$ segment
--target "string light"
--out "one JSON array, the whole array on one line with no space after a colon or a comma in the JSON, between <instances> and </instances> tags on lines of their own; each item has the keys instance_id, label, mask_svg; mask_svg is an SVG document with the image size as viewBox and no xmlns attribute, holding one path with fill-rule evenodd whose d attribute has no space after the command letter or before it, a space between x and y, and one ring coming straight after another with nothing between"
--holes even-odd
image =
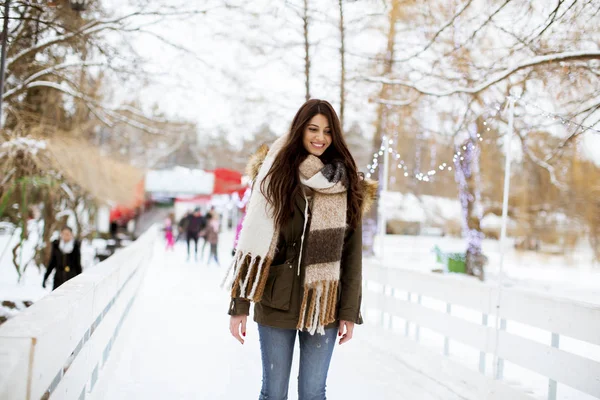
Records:
<instances>
[{"instance_id":1,"label":"string light","mask_svg":"<svg viewBox=\"0 0 600 400\"><path fill-rule=\"evenodd\" d=\"M425 173L420 172L414 168L412 174L409 170L401 155L391 145L398 141L398 133L396 132L393 139L388 139L387 135L383 135L379 150L373 154L373 159L371 164L367 165L367 172L366 177L371 178L379 166L379 156L383 156L386 149L391 156L397 163L396 168L403 171L404 178L412 176L417 180L423 182L432 182L434 177L437 173L437 169L441 171L447 171L452 172L454 169L445 162L437 165L437 168L433 167ZM486 131L491 131L490 125L490 121L497 116L501 109L500 106L495 106L495 112L482 124L486 127ZM459 160L464 161L464 156L461 150L454 152L452 166ZM481 141L483 141L483 137L480 132L475 135ZM459 149L466 151L468 146L464 145Z\"/></svg>"},{"instance_id":2,"label":"string light","mask_svg":"<svg viewBox=\"0 0 600 400\"><path fill-rule=\"evenodd\" d=\"M540 107L534 104L524 101L520 97L514 98L513 96L514 101L521 103L534 108L541 112L541 115L549 119L556 121L560 121L563 125L570 126L575 126L580 129L584 132L588 130L593 131L600 134L600 130L595 128L592 126L583 125L557 114L554 114L546 111Z\"/></svg>"}]
</instances>

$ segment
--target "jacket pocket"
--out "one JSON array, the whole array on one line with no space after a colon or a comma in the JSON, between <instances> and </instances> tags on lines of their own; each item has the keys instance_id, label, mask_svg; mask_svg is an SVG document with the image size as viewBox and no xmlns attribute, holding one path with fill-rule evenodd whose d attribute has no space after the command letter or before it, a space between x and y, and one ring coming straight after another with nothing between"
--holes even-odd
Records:
<instances>
[{"instance_id":1,"label":"jacket pocket","mask_svg":"<svg viewBox=\"0 0 600 400\"><path fill-rule=\"evenodd\" d=\"M290 310L290 308L294 277L294 271L291 264L284 264L271 266L261 301L259 302L263 305L275 309L286 311Z\"/></svg>"}]
</instances>

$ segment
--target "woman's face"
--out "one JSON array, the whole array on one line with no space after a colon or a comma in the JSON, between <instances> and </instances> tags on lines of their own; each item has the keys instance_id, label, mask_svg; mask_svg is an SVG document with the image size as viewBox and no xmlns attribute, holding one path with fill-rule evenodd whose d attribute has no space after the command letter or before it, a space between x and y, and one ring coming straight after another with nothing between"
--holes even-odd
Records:
<instances>
[{"instance_id":1,"label":"woman's face","mask_svg":"<svg viewBox=\"0 0 600 400\"><path fill-rule=\"evenodd\" d=\"M62 231L60 235L61 235L61 239L65 242L70 242L73 238L73 234L68 230L66 229Z\"/></svg>"},{"instance_id":2,"label":"woman's face","mask_svg":"<svg viewBox=\"0 0 600 400\"><path fill-rule=\"evenodd\" d=\"M331 144L332 142L332 135L328 120L323 114L317 114L309 121L304 131L303 138L303 144L306 150L311 154L320 157Z\"/></svg>"}]
</instances>

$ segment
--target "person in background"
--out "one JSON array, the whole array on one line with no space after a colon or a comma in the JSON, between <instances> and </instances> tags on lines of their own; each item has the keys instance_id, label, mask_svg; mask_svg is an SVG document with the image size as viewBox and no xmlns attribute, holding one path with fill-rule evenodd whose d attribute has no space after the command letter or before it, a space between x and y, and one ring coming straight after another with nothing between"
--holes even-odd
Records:
<instances>
[{"instance_id":1,"label":"person in background","mask_svg":"<svg viewBox=\"0 0 600 400\"><path fill-rule=\"evenodd\" d=\"M192 214L188 216L187 221L187 227L186 231L188 262L190 259L190 241L194 241L195 256L195 260L198 261L198 240L200 236L200 232L204 230L206 226L206 221L201 212L200 208L196 208Z\"/></svg>"},{"instance_id":2,"label":"person in background","mask_svg":"<svg viewBox=\"0 0 600 400\"><path fill-rule=\"evenodd\" d=\"M173 225L171 217L170 216L165 219L165 223L164 227L166 244L166 250L174 250L174 244Z\"/></svg>"},{"instance_id":3,"label":"person in background","mask_svg":"<svg viewBox=\"0 0 600 400\"><path fill-rule=\"evenodd\" d=\"M210 265L212 258L216 262L217 266L220 266L217 253L218 247L219 233L220 225L219 227L220 221L219 217L217 213L214 212L209 215L206 229L205 244L207 241L210 245L210 252L207 265Z\"/></svg>"},{"instance_id":4,"label":"person in background","mask_svg":"<svg viewBox=\"0 0 600 400\"><path fill-rule=\"evenodd\" d=\"M51 253L46 272L44 276L42 285L45 289L47 280L53 269L55 272L53 286L53 290L57 288L65 282L78 275L82 272L80 246L79 242L75 240L72 229L66 226L61 229L60 238L52 243Z\"/></svg>"},{"instance_id":5,"label":"person in background","mask_svg":"<svg viewBox=\"0 0 600 400\"><path fill-rule=\"evenodd\" d=\"M206 227L209 220L210 222L211 216L219 214L217 214L214 206L211 206L210 210L207 213L205 217L205 228L200 234L200 238L201 236L204 240L201 251L201 259L204 259L205 249L208 242L206 238ZM210 254L209 252L209 257L207 261L210 261Z\"/></svg>"},{"instance_id":6,"label":"person in background","mask_svg":"<svg viewBox=\"0 0 600 400\"><path fill-rule=\"evenodd\" d=\"M239 239L240 233L242 229L243 223L245 216L245 209L236 228L236 232L234 240L232 252L232 256L235 256L237 246Z\"/></svg>"},{"instance_id":7,"label":"person in background","mask_svg":"<svg viewBox=\"0 0 600 400\"><path fill-rule=\"evenodd\" d=\"M178 241L185 236L185 232L187 231L187 224L189 220L189 216L191 215L191 211L187 211L183 217L180 220L178 224L178 234L176 240L175 238L176 243Z\"/></svg>"}]
</instances>

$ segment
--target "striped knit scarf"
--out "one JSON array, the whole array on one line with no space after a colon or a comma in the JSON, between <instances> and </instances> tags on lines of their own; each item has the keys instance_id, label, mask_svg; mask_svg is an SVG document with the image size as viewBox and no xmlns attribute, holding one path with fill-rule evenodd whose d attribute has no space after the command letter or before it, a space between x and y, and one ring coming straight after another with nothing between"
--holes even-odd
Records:
<instances>
[{"instance_id":1,"label":"striped knit scarf","mask_svg":"<svg viewBox=\"0 0 600 400\"><path fill-rule=\"evenodd\" d=\"M305 269L304 290L300 316L297 328L308 332L324 334L324 326L335 321L340 273L340 265L346 225L347 193L347 176L342 161L324 165L318 157L310 155L300 165L300 180L303 185L313 190L312 218L308 234L306 231L308 219L308 200L305 212L305 223L302 236L298 268L303 265ZM261 185L287 138L284 136L276 141L269 151L254 182L254 189L247 210L234 259L226 280L233 268L233 281L230 285L232 298L243 298L256 302L261 300L275 251L279 234L274 221L271 208L260 190Z\"/></svg>"}]
</instances>

